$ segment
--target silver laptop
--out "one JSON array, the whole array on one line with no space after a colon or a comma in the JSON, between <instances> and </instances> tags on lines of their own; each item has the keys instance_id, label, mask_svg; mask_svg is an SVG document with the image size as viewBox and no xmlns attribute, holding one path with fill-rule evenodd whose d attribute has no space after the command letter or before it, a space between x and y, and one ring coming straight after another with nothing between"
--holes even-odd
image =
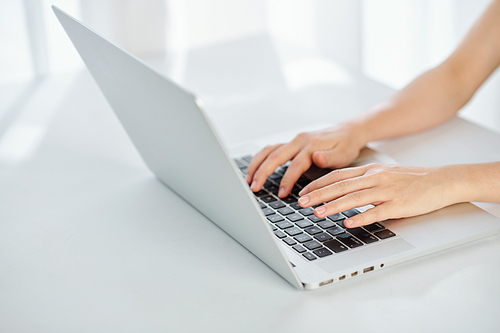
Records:
<instances>
[{"instance_id":1,"label":"silver laptop","mask_svg":"<svg viewBox=\"0 0 500 333\"><path fill-rule=\"evenodd\" d=\"M310 210L296 206L297 197L293 195L280 201L274 193L286 166L279 167L268 181L264 190L253 194L242 177L251 156L231 157L202 108L197 98L162 75L140 60L106 40L63 11L53 6L54 12L144 160L159 180L184 199L298 289L314 289L348 279L499 232L500 220L469 203L455 205L424 216L382 222L361 228L347 229L342 225L343 218L367 208L354 209L323 219L316 219ZM296 190L325 171L313 168L303 176L296 186ZM376 153L369 152L359 163L376 160L384 162L384 157Z\"/></svg>"}]
</instances>

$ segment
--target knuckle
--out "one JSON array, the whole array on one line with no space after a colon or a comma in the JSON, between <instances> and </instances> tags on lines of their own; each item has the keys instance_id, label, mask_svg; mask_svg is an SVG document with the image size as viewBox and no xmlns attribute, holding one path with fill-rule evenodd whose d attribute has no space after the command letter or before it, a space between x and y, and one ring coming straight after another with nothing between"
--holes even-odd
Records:
<instances>
[{"instance_id":1,"label":"knuckle","mask_svg":"<svg viewBox=\"0 0 500 333\"><path fill-rule=\"evenodd\" d=\"M324 191L318 190L311 192L311 197L314 202L323 202L324 195L323 192Z\"/></svg>"},{"instance_id":2,"label":"knuckle","mask_svg":"<svg viewBox=\"0 0 500 333\"><path fill-rule=\"evenodd\" d=\"M306 161L296 158L290 162L290 165L288 169L289 170L293 170L296 172L301 174L306 171L310 167L310 163L309 163Z\"/></svg>"},{"instance_id":3,"label":"knuckle","mask_svg":"<svg viewBox=\"0 0 500 333\"><path fill-rule=\"evenodd\" d=\"M328 209L326 210L330 212L332 211L336 211L339 205L338 204L336 201L331 201L327 203L326 202L325 207Z\"/></svg>"},{"instance_id":4,"label":"knuckle","mask_svg":"<svg viewBox=\"0 0 500 333\"><path fill-rule=\"evenodd\" d=\"M334 170L329 173L329 178L332 180L339 179L341 176L342 172L339 168L338 170Z\"/></svg>"},{"instance_id":5,"label":"knuckle","mask_svg":"<svg viewBox=\"0 0 500 333\"><path fill-rule=\"evenodd\" d=\"M363 201L362 200L363 198L363 194L360 192L355 192L350 194L350 199L355 202Z\"/></svg>"},{"instance_id":6,"label":"knuckle","mask_svg":"<svg viewBox=\"0 0 500 333\"><path fill-rule=\"evenodd\" d=\"M300 133L294 138L300 141L307 140L309 136L310 135L306 132L302 132Z\"/></svg>"},{"instance_id":7,"label":"knuckle","mask_svg":"<svg viewBox=\"0 0 500 333\"><path fill-rule=\"evenodd\" d=\"M336 186L339 191L344 192L348 190L350 185L350 182L348 180L344 180L336 183Z\"/></svg>"},{"instance_id":8,"label":"knuckle","mask_svg":"<svg viewBox=\"0 0 500 333\"><path fill-rule=\"evenodd\" d=\"M366 217L367 217L366 213L362 213L355 216L356 224L359 225L363 225L367 223L367 221Z\"/></svg>"},{"instance_id":9,"label":"knuckle","mask_svg":"<svg viewBox=\"0 0 500 333\"><path fill-rule=\"evenodd\" d=\"M313 150L322 144L323 140L321 137L316 136L312 136L308 138L308 148L313 149Z\"/></svg>"},{"instance_id":10,"label":"knuckle","mask_svg":"<svg viewBox=\"0 0 500 333\"><path fill-rule=\"evenodd\" d=\"M372 220L377 221L380 219L381 215L381 209L378 207L374 207L376 208L369 209L367 212L372 219Z\"/></svg>"}]
</instances>

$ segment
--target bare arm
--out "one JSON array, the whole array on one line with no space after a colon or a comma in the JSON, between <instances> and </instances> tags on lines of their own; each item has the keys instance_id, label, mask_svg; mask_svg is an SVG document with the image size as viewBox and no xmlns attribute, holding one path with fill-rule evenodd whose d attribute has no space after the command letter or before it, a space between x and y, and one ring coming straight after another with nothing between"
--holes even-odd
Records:
<instances>
[{"instance_id":1,"label":"bare arm","mask_svg":"<svg viewBox=\"0 0 500 333\"><path fill-rule=\"evenodd\" d=\"M453 117L460 108L468 102L477 89L500 64L500 0L494 0L485 11L461 43L449 58L440 65L424 73L391 98L378 105L359 117L330 129L319 132L299 134L291 143L267 147L255 156L247 171L246 179L253 191L258 191L272 172L280 165L291 159L291 164L281 182L279 196L283 197L289 194L294 184L300 176L305 171L314 163L321 167L341 168L347 166L358 156L359 152L368 142L401 136L421 131L442 123Z\"/></svg>"},{"instance_id":2,"label":"bare arm","mask_svg":"<svg viewBox=\"0 0 500 333\"><path fill-rule=\"evenodd\" d=\"M376 106L366 114L353 121L364 134L365 143L372 141L397 137L421 131L433 127L450 119L467 103L479 87L500 64L500 1L495 0L489 6L449 58L440 65L426 72L417 78L391 98L381 104Z\"/></svg>"}]
</instances>

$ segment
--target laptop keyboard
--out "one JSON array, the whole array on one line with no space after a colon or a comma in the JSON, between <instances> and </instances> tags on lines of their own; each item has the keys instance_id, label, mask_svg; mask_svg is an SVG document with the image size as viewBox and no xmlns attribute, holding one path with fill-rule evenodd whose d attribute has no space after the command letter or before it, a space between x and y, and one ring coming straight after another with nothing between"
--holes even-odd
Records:
<instances>
[{"instance_id":1,"label":"laptop keyboard","mask_svg":"<svg viewBox=\"0 0 500 333\"><path fill-rule=\"evenodd\" d=\"M286 244L309 261L315 260L382 240L395 236L395 234L380 223L374 223L363 227L353 228L346 228L343 223L346 218L361 213L356 209L352 209L323 218L316 217L312 209L318 206L303 208L298 204L298 192L312 180L302 175L294 186L291 193L288 197L279 199L277 195L281 179L288 166L279 166L268 179L262 189L254 194L276 237L282 240ZM244 176L252 157L247 156L234 160Z\"/></svg>"}]
</instances>

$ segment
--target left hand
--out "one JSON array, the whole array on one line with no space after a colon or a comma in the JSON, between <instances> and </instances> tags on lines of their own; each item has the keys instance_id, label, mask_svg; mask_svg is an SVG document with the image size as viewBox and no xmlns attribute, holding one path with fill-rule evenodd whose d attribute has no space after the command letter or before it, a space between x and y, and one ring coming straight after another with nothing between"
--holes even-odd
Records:
<instances>
[{"instance_id":1,"label":"left hand","mask_svg":"<svg viewBox=\"0 0 500 333\"><path fill-rule=\"evenodd\" d=\"M343 221L347 228L353 228L389 219L408 217L424 214L444 207L460 201L457 192L453 187L454 175L451 168L442 167L438 168L416 167L393 165L370 164L364 166L335 170L307 185L300 193L299 203L303 208L325 203L314 210L314 214L318 217L324 217L350 209L371 204L376 206Z\"/></svg>"}]
</instances>

